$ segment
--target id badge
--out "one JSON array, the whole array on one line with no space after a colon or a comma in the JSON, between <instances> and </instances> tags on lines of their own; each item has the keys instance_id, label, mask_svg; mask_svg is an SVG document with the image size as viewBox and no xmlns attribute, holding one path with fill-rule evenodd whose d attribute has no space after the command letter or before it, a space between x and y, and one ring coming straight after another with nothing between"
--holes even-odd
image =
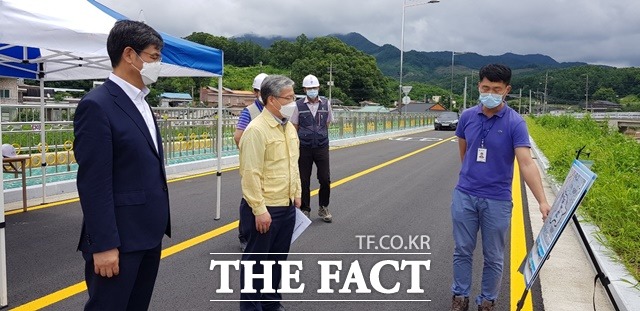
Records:
<instances>
[{"instance_id":1,"label":"id badge","mask_svg":"<svg viewBox=\"0 0 640 311\"><path fill-rule=\"evenodd\" d=\"M487 149L485 148L478 148L477 154L477 158L476 161L479 162L486 162L487 153Z\"/></svg>"}]
</instances>

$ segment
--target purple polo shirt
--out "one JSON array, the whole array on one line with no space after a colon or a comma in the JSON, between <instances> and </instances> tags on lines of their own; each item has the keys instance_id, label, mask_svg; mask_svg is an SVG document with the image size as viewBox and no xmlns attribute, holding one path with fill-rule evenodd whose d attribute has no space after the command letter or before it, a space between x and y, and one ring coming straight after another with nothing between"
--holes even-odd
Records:
<instances>
[{"instance_id":1,"label":"purple polo shirt","mask_svg":"<svg viewBox=\"0 0 640 311\"><path fill-rule=\"evenodd\" d=\"M247 107L245 107L241 112L241 114L238 120L236 127L237 130L241 130L244 131L252 119L249 111ZM254 102L258 109L261 111L263 110L263 106L260 101L256 99Z\"/></svg>"},{"instance_id":2,"label":"purple polo shirt","mask_svg":"<svg viewBox=\"0 0 640 311\"><path fill-rule=\"evenodd\" d=\"M483 198L508 201L512 200L511 188L512 184L515 154L515 147L531 147L525 121L516 111L507 106L506 101L504 106L497 114L490 118L484 115L480 104L464 111L460 117L455 136L466 140L467 145L459 176L459 180L456 188L464 193ZM481 145L484 136L484 146L487 150L486 155L486 162L477 162L477 152Z\"/></svg>"}]
</instances>

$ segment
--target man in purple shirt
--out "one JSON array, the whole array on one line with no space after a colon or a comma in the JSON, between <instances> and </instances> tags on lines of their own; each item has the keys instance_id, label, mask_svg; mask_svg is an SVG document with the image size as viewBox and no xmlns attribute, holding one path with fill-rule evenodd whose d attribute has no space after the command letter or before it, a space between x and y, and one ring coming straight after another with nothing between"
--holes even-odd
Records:
<instances>
[{"instance_id":1,"label":"man in purple shirt","mask_svg":"<svg viewBox=\"0 0 640 311\"><path fill-rule=\"evenodd\" d=\"M238 146L244 131L252 120L260 114L264 107L262 102L260 90L261 90L261 85L263 81L268 75L264 73L260 73L253 80L252 86L255 97L254 103L251 104L243 109L237 123L235 132L234 133L234 140L237 146ZM238 236L241 250L244 252L247 245L247 235L242 230L241 224L239 222L238 228L239 232ZM241 212L243 203L241 199L240 210Z\"/></svg>"},{"instance_id":2,"label":"man in purple shirt","mask_svg":"<svg viewBox=\"0 0 640 311\"><path fill-rule=\"evenodd\" d=\"M455 247L453 259L452 311L468 311L472 272L472 258L476 243L478 230L481 230L484 262L481 291L475 300L478 310L492 310L499 293L503 269L505 240L510 223L512 207L511 183L513 178L514 158L518 161L521 174L537 200L543 220L547 217L550 207L545 196L539 172L530 154L530 143L526 123L520 115L506 104L505 98L511 89L510 83L511 69L499 64L491 64L483 67L479 73L479 104L463 112L460 118L456 132L462 164L457 185L453 191L451 209Z\"/></svg>"}]
</instances>

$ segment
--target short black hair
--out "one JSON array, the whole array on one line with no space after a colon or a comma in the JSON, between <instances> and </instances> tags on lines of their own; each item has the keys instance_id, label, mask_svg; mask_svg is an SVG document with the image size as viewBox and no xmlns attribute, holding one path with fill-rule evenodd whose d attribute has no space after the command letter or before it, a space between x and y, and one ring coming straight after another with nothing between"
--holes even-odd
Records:
<instances>
[{"instance_id":1,"label":"short black hair","mask_svg":"<svg viewBox=\"0 0 640 311\"><path fill-rule=\"evenodd\" d=\"M502 82L506 84L506 85L510 85L511 74L512 74L511 70L508 66L501 64L488 64L481 68L479 72L479 81L481 81L485 78L492 82Z\"/></svg>"},{"instance_id":2,"label":"short black hair","mask_svg":"<svg viewBox=\"0 0 640 311\"><path fill-rule=\"evenodd\" d=\"M108 36L107 43L107 51L111 61L112 67L118 66L121 60L122 54L126 47L130 47L135 50L138 54L146 48L150 46L155 46L158 50L162 50L163 46L163 41L161 35L151 27L142 22L127 20L120 20L115 23Z\"/></svg>"}]
</instances>

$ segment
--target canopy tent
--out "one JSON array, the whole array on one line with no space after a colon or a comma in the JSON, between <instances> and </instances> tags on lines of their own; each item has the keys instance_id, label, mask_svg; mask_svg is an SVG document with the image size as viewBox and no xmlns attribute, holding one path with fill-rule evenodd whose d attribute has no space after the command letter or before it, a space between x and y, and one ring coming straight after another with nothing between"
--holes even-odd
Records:
<instances>
[{"instance_id":1,"label":"canopy tent","mask_svg":"<svg viewBox=\"0 0 640 311\"><path fill-rule=\"evenodd\" d=\"M0 77L12 77L40 80L41 124L41 145L45 145L45 122L44 81L50 81L93 79L106 79L112 69L106 49L106 41L110 30L116 21L128 18L93 0L1 0L0 5ZM219 103L221 103L223 66L223 51L198 44L160 32L165 43L162 53L162 68L160 76L169 77L185 76L204 77L218 77ZM0 173L0 308L7 305L7 298L4 219L4 198L2 178ZM219 219L220 209L221 144L218 143L218 187L217 206L215 219ZM46 172L43 166L42 183L42 199L45 203L45 194ZM218 142L222 141L221 136L221 122L218 122ZM218 104L218 116L222 116L222 106ZM46 150L42 147L42 157L44 160Z\"/></svg>"},{"instance_id":2,"label":"canopy tent","mask_svg":"<svg viewBox=\"0 0 640 311\"><path fill-rule=\"evenodd\" d=\"M128 19L94 0L83 1L79 0L45 1L31 0L3 0L0 4L0 76L16 77L49 81L92 79L106 79L112 68L106 51L106 40L109 32L116 20ZM166 77L189 76L207 77L222 76L223 70L223 55L222 51L165 34L161 32L165 45L162 52L163 64L161 75ZM44 68L39 68L39 64L44 64Z\"/></svg>"}]
</instances>

